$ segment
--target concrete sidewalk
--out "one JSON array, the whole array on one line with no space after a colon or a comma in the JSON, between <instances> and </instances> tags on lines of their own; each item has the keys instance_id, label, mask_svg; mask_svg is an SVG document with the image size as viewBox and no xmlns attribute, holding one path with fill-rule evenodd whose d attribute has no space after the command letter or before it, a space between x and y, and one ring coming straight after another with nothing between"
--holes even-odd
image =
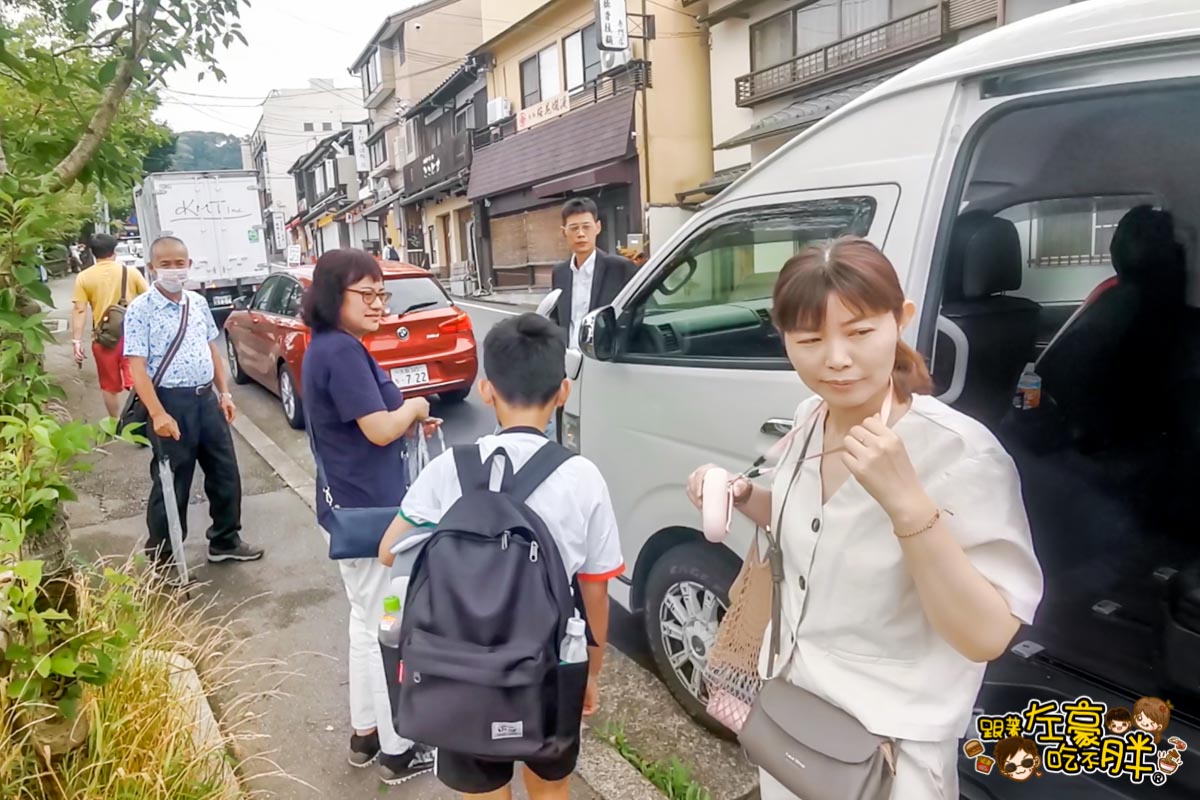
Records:
<instances>
[{"instance_id":1,"label":"concrete sidewalk","mask_svg":"<svg viewBox=\"0 0 1200 800\"><path fill-rule=\"evenodd\" d=\"M268 549L264 560L252 564L207 564L204 532L209 522L199 469L191 497L186 554L198 586L193 593L215 601L218 612L234 611L236 637L244 642L239 661L263 665L249 669L236 689L215 698L217 715L240 694L251 693L255 699L248 707L239 707L242 729L261 736L242 754L252 759L245 769L249 788L280 798L351 798L380 796L419 800L446 800L455 796L429 775L394 788L377 781L373 769L353 770L345 761L350 730L347 693L347 603L336 565L329 559L310 507L241 436L235 436L244 492L243 521L245 538ZM75 479L79 500L67 505L75 546L84 557L129 555L143 547L146 536L145 509L150 483L148 450L117 443L96 454L94 470ZM97 386L94 364L89 360L78 370L72 361L68 334L47 350L47 367L68 393L67 406L75 418L95 423L105 415ZM580 777L575 779L572 794L578 800L595 800L598 796ZM647 783L640 792L623 792L618 797L643 800L655 797ZM292 779L266 775L280 770Z\"/></svg>"}]
</instances>

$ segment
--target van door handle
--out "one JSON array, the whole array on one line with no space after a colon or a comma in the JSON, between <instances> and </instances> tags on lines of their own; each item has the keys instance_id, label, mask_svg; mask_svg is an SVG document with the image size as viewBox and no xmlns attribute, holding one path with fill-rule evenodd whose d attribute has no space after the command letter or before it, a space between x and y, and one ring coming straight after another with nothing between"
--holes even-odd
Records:
<instances>
[{"instance_id":1,"label":"van door handle","mask_svg":"<svg viewBox=\"0 0 1200 800\"><path fill-rule=\"evenodd\" d=\"M785 418L772 418L764 421L760 429L761 433L781 438L790 432L794 425L793 420Z\"/></svg>"}]
</instances>

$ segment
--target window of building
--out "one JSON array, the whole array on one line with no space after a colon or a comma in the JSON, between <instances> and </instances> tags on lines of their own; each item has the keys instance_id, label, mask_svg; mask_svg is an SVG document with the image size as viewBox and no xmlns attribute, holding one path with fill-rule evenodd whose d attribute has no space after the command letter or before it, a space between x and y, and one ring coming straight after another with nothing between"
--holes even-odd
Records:
<instances>
[{"instance_id":1,"label":"window of building","mask_svg":"<svg viewBox=\"0 0 1200 800\"><path fill-rule=\"evenodd\" d=\"M329 187L326 181L326 174L322 166L314 170L313 177L315 193L318 198L327 192Z\"/></svg>"},{"instance_id":2,"label":"window of building","mask_svg":"<svg viewBox=\"0 0 1200 800\"><path fill-rule=\"evenodd\" d=\"M361 69L361 74L363 86L363 91L364 99L368 97L379 87L382 77L382 62L380 50L377 46Z\"/></svg>"},{"instance_id":3,"label":"window of building","mask_svg":"<svg viewBox=\"0 0 1200 800\"><path fill-rule=\"evenodd\" d=\"M406 161L409 162L415 160L417 153L416 147L417 143L417 134L416 121L411 119L405 122L405 147Z\"/></svg>"},{"instance_id":4,"label":"window of building","mask_svg":"<svg viewBox=\"0 0 1200 800\"><path fill-rule=\"evenodd\" d=\"M475 125L474 120L474 104L469 104L457 110L454 117L453 124L453 131L455 135L459 134L465 131L474 129Z\"/></svg>"},{"instance_id":5,"label":"window of building","mask_svg":"<svg viewBox=\"0 0 1200 800\"><path fill-rule=\"evenodd\" d=\"M572 91L595 79L599 75L601 68L600 50L597 45L597 36L596 25L592 23L564 39L564 59L566 70L566 89Z\"/></svg>"},{"instance_id":6,"label":"window of building","mask_svg":"<svg viewBox=\"0 0 1200 800\"><path fill-rule=\"evenodd\" d=\"M333 122L323 122L322 127L323 131L333 131Z\"/></svg>"},{"instance_id":7,"label":"window of building","mask_svg":"<svg viewBox=\"0 0 1200 800\"><path fill-rule=\"evenodd\" d=\"M552 45L520 63L522 99L522 107L529 107L559 94L562 89L558 51L557 45Z\"/></svg>"},{"instance_id":8,"label":"window of building","mask_svg":"<svg viewBox=\"0 0 1200 800\"><path fill-rule=\"evenodd\" d=\"M378 140L370 145L370 156L372 169L376 168L387 161L388 155L385 137L382 137Z\"/></svg>"},{"instance_id":9,"label":"window of building","mask_svg":"<svg viewBox=\"0 0 1200 800\"><path fill-rule=\"evenodd\" d=\"M314 131L314 124L310 122L305 122L307 123L303 123L303 130L306 132L310 132Z\"/></svg>"},{"instance_id":10,"label":"window of building","mask_svg":"<svg viewBox=\"0 0 1200 800\"><path fill-rule=\"evenodd\" d=\"M909 16L935 5L934 0L818 0L783 12L751 26L751 55L752 69L763 69L895 20Z\"/></svg>"}]
</instances>

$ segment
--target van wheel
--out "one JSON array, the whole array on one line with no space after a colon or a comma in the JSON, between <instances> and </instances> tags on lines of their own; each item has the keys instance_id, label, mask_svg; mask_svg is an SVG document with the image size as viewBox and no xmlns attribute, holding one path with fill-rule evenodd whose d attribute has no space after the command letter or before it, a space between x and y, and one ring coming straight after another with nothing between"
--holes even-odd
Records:
<instances>
[{"instance_id":1,"label":"van wheel","mask_svg":"<svg viewBox=\"0 0 1200 800\"><path fill-rule=\"evenodd\" d=\"M734 737L730 730L706 713L707 691L703 682L703 670L715 639L718 625L729 606L729 590L739 571L736 561L711 545L695 542L676 547L663 554L653 566L647 581L644 619L647 638L658 670L669 690L687 713L711 731L727 738Z\"/></svg>"},{"instance_id":2,"label":"van wheel","mask_svg":"<svg viewBox=\"0 0 1200 800\"><path fill-rule=\"evenodd\" d=\"M235 383L241 385L249 384L250 379L244 372L240 364L235 346L227 331L226 335L227 353L230 371Z\"/></svg>"},{"instance_id":3,"label":"van wheel","mask_svg":"<svg viewBox=\"0 0 1200 800\"><path fill-rule=\"evenodd\" d=\"M281 404L290 426L294 429L305 429L305 421L301 398L298 393L290 370L285 363L279 366L279 384Z\"/></svg>"}]
</instances>

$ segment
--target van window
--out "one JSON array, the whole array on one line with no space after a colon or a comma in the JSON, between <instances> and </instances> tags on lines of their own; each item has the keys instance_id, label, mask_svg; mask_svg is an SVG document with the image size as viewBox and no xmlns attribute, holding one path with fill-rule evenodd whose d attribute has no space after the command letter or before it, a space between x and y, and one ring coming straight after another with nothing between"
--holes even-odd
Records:
<instances>
[{"instance_id":1,"label":"van window","mask_svg":"<svg viewBox=\"0 0 1200 800\"><path fill-rule=\"evenodd\" d=\"M1024 265L1022 286L1013 292L1014 296L1025 297L1041 304L1079 304L1100 284L1114 275L1109 252L1113 234L1120 219L1129 209L1142 204L1157 205L1159 199L1146 195L1113 195L1109 196L1044 200L1012 206L997 215L1014 223L1020 236Z\"/></svg>"},{"instance_id":2,"label":"van window","mask_svg":"<svg viewBox=\"0 0 1200 800\"><path fill-rule=\"evenodd\" d=\"M859 196L818 200L736 212L724 216L696 235L674 258L650 290L630 306L629 338L621 356L646 356L671 359L784 359L783 345L770 319L772 290L783 264L808 243L845 234L866 235L877 207L873 197Z\"/></svg>"}]
</instances>

